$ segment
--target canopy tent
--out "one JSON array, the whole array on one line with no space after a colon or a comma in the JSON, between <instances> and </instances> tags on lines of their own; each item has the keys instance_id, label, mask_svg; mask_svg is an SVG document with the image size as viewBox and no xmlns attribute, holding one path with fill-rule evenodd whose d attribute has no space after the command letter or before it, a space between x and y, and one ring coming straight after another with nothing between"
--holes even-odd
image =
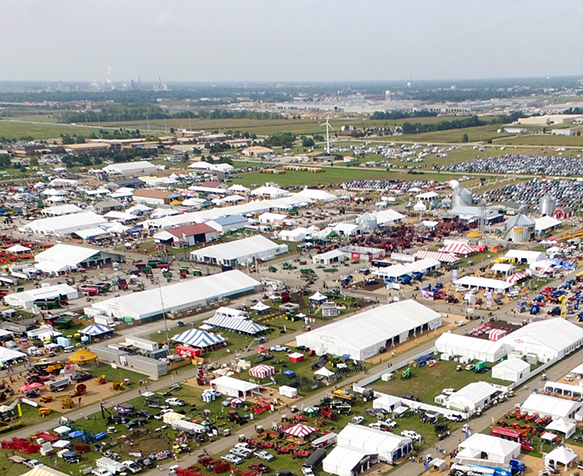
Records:
<instances>
[{"instance_id":1,"label":"canopy tent","mask_svg":"<svg viewBox=\"0 0 583 476\"><path fill-rule=\"evenodd\" d=\"M563 418L558 419L554 420L548 425L547 425L545 429L551 431L556 431L564 434L566 439L570 438L571 436L575 434L577 426L576 421L571 419Z\"/></svg>"},{"instance_id":2,"label":"canopy tent","mask_svg":"<svg viewBox=\"0 0 583 476\"><path fill-rule=\"evenodd\" d=\"M456 263L460 260L455 255L451 253L441 252L437 252L425 250L419 250L413 255L415 259L428 259L426 258L434 259L442 263L452 264Z\"/></svg>"},{"instance_id":3,"label":"canopy tent","mask_svg":"<svg viewBox=\"0 0 583 476\"><path fill-rule=\"evenodd\" d=\"M288 428L285 432L287 435L302 439L312 434L317 431L316 428L300 423Z\"/></svg>"},{"instance_id":4,"label":"canopy tent","mask_svg":"<svg viewBox=\"0 0 583 476\"><path fill-rule=\"evenodd\" d=\"M446 332L440 336L435 343L436 347L439 352L451 355L457 355L469 358L473 360L480 360L490 362L495 362L506 356L510 350L509 346L488 340Z\"/></svg>"},{"instance_id":5,"label":"canopy tent","mask_svg":"<svg viewBox=\"0 0 583 476\"><path fill-rule=\"evenodd\" d=\"M545 467L557 469L557 463L563 464L565 467L565 472L569 465L574 462L577 462L578 456L572 449L564 446L559 446L553 450L549 453L545 455Z\"/></svg>"},{"instance_id":6,"label":"canopy tent","mask_svg":"<svg viewBox=\"0 0 583 476\"><path fill-rule=\"evenodd\" d=\"M23 474L22 476L69 476L70 474L68 474L52 468L48 466L42 465L43 466L38 466Z\"/></svg>"},{"instance_id":7,"label":"canopy tent","mask_svg":"<svg viewBox=\"0 0 583 476\"><path fill-rule=\"evenodd\" d=\"M519 457L521 450L520 443L499 438L494 436L477 433L475 433L459 444L459 448L468 454L470 452L487 453L487 460L493 462L501 464L508 464L513 459Z\"/></svg>"},{"instance_id":8,"label":"canopy tent","mask_svg":"<svg viewBox=\"0 0 583 476\"><path fill-rule=\"evenodd\" d=\"M228 376L221 376L210 381L210 385L216 389L216 390L225 395L235 397L243 397L257 389L258 385Z\"/></svg>"},{"instance_id":9,"label":"canopy tent","mask_svg":"<svg viewBox=\"0 0 583 476\"><path fill-rule=\"evenodd\" d=\"M45 386L42 383L38 382L34 382L23 386L18 389L23 392L24 392Z\"/></svg>"},{"instance_id":10,"label":"canopy tent","mask_svg":"<svg viewBox=\"0 0 583 476\"><path fill-rule=\"evenodd\" d=\"M10 361L20 359L28 359L27 355L21 352L3 347L0 346L0 365Z\"/></svg>"},{"instance_id":11,"label":"canopy tent","mask_svg":"<svg viewBox=\"0 0 583 476\"><path fill-rule=\"evenodd\" d=\"M318 370L314 372L314 375L322 376L326 378L330 378L331 376L335 375L335 373L324 367L323 367Z\"/></svg>"},{"instance_id":12,"label":"canopy tent","mask_svg":"<svg viewBox=\"0 0 583 476\"><path fill-rule=\"evenodd\" d=\"M249 319L245 319L223 315L218 315L218 314L205 321L205 324L212 326L241 333L253 335L269 330L269 327L262 326Z\"/></svg>"},{"instance_id":13,"label":"canopy tent","mask_svg":"<svg viewBox=\"0 0 583 476\"><path fill-rule=\"evenodd\" d=\"M495 279L479 277L475 276L465 276L453 282L454 286L460 286L472 288L478 288L493 289L499 291L503 291L511 287L513 285L507 282Z\"/></svg>"},{"instance_id":14,"label":"canopy tent","mask_svg":"<svg viewBox=\"0 0 583 476\"><path fill-rule=\"evenodd\" d=\"M17 244L10 247L5 250L9 253L16 254L18 254L23 253L32 251L31 250L31 248Z\"/></svg>"},{"instance_id":15,"label":"canopy tent","mask_svg":"<svg viewBox=\"0 0 583 476\"><path fill-rule=\"evenodd\" d=\"M240 397L237 397L230 401L230 403L231 407L236 408L240 407L238 406L243 406L245 403L245 399Z\"/></svg>"},{"instance_id":16,"label":"canopy tent","mask_svg":"<svg viewBox=\"0 0 583 476\"><path fill-rule=\"evenodd\" d=\"M488 334L488 340L492 341L496 341L507 335L507 331L503 329L491 329L487 332Z\"/></svg>"},{"instance_id":17,"label":"canopy tent","mask_svg":"<svg viewBox=\"0 0 583 476\"><path fill-rule=\"evenodd\" d=\"M173 337L172 340L194 347L203 349L206 348L225 344L225 340L222 336L197 329L191 329Z\"/></svg>"},{"instance_id":18,"label":"canopy tent","mask_svg":"<svg viewBox=\"0 0 583 476\"><path fill-rule=\"evenodd\" d=\"M318 290L314 295L310 296L309 299L311 301L320 302L324 301L328 299L327 296L323 295Z\"/></svg>"},{"instance_id":19,"label":"canopy tent","mask_svg":"<svg viewBox=\"0 0 583 476\"><path fill-rule=\"evenodd\" d=\"M475 254L475 250L469 245L465 243L461 242L454 242L438 250L441 252L448 253L452 253L458 255L468 256L474 254Z\"/></svg>"},{"instance_id":20,"label":"canopy tent","mask_svg":"<svg viewBox=\"0 0 583 476\"><path fill-rule=\"evenodd\" d=\"M512 358L503 361L492 368L492 377L497 379L515 382L520 380L530 372L530 364L523 360L518 358Z\"/></svg>"},{"instance_id":21,"label":"canopy tent","mask_svg":"<svg viewBox=\"0 0 583 476\"><path fill-rule=\"evenodd\" d=\"M517 272L507 277L506 280L509 283L513 285L517 284L520 281L528 277L529 277L529 275L525 273Z\"/></svg>"},{"instance_id":22,"label":"canopy tent","mask_svg":"<svg viewBox=\"0 0 583 476\"><path fill-rule=\"evenodd\" d=\"M111 328L97 324L93 324L79 331L81 334L90 336L94 337L98 337L109 333L113 333L114 330Z\"/></svg>"},{"instance_id":23,"label":"canopy tent","mask_svg":"<svg viewBox=\"0 0 583 476\"><path fill-rule=\"evenodd\" d=\"M251 307L251 310L261 313L271 309L271 307L263 303L262 301L258 301L255 305Z\"/></svg>"},{"instance_id":24,"label":"canopy tent","mask_svg":"<svg viewBox=\"0 0 583 476\"><path fill-rule=\"evenodd\" d=\"M94 361L98 359L98 355L88 350L84 349L81 349L70 355L69 360L74 363L77 364L81 363Z\"/></svg>"},{"instance_id":25,"label":"canopy tent","mask_svg":"<svg viewBox=\"0 0 583 476\"><path fill-rule=\"evenodd\" d=\"M263 364L260 364L249 369L249 374L254 377L262 379L275 374L275 368L271 366Z\"/></svg>"}]
</instances>

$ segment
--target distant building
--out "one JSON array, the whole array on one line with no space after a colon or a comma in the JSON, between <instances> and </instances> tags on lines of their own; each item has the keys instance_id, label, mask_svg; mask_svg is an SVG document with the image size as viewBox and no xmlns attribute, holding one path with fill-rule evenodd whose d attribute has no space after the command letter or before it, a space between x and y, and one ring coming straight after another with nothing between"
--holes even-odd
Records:
<instances>
[{"instance_id":1,"label":"distant building","mask_svg":"<svg viewBox=\"0 0 583 476\"><path fill-rule=\"evenodd\" d=\"M571 129L554 129L552 130L551 131L551 135L569 136L573 135L573 130Z\"/></svg>"},{"instance_id":2,"label":"distant building","mask_svg":"<svg viewBox=\"0 0 583 476\"><path fill-rule=\"evenodd\" d=\"M133 201L138 203L156 205L170 204L174 199L178 199L180 197L177 193L165 191L158 190L144 189L140 189L135 192L132 197Z\"/></svg>"},{"instance_id":3,"label":"distant building","mask_svg":"<svg viewBox=\"0 0 583 476\"><path fill-rule=\"evenodd\" d=\"M247 157L251 157L258 158L267 155L273 154L274 152L273 150L267 147L261 146L251 146L241 151L241 154Z\"/></svg>"}]
</instances>

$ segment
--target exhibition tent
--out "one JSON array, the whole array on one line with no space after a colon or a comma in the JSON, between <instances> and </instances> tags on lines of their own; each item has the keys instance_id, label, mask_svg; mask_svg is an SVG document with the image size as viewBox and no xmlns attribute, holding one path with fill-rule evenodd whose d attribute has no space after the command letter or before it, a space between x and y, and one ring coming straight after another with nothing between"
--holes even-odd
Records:
<instances>
[{"instance_id":1,"label":"exhibition tent","mask_svg":"<svg viewBox=\"0 0 583 476\"><path fill-rule=\"evenodd\" d=\"M197 329L190 329L171 338L171 340L187 345L198 348L205 348L224 344L225 340L222 336Z\"/></svg>"},{"instance_id":2,"label":"exhibition tent","mask_svg":"<svg viewBox=\"0 0 583 476\"><path fill-rule=\"evenodd\" d=\"M473 360L478 360L490 362L495 362L506 356L509 352L509 346L494 341L456 334L450 332L446 332L439 337L435 344L438 351L442 353L467 357Z\"/></svg>"},{"instance_id":3,"label":"exhibition tent","mask_svg":"<svg viewBox=\"0 0 583 476\"><path fill-rule=\"evenodd\" d=\"M571 436L575 434L577 428L577 424L575 420L564 418L558 418L560 419L553 420L550 424L546 426L545 430L556 431L564 434L566 439L570 438Z\"/></svg>"},{"instance_id":4,"label":"exhibition tent","mask_svg":"<svg viewBox=\"0 0 583 476\"><path fill-rule=\"evenodd\" d=\"M568 466L572 463L578 461L578 455L570 448L563 446L559 446L544 456L545 464L545 468L552 468L557 469L557 463L564 465L566 471Z\"/></svg>"},{"instance_id":5,"label":"exhibition tent","mask_svg":"<svg viewBox=\"0 0 583 476\"><path fill-rule=\"evenodd\" d=\"M263 364L260 364L249 369L249 374L254 377L262 379L275 374L275 368L271 366Z\"/></svg>"},{"instance_id":6,"label":"exhibition tent","mask_svg":"<svg viewBox=\"0 0 583 476\"><path fill-rule=\"evenodd\" d=\"M245 319L216 314L214 317L204 321L207 325L245 334L255 335L259 333L268 331L269 327L262 326L249 319Z\"/></svg>"}]
</instances>

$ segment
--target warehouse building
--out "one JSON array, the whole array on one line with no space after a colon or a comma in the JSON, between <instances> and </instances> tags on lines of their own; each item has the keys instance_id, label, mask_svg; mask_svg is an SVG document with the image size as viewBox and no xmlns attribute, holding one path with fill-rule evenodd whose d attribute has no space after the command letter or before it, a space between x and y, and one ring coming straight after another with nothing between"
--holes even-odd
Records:
<instances>
[{"instance_id":1,"label":"warehouse building","mask_svg":"<svg viewBox=\"0 0 583 476\"><path fill-rule=\"evenodd\" d=\"M157 167L149 162L147 161L137 161L135 162L121 163L109 165L103 168L103 171L110 175L133 175L137 174L146 175L153 173L157 171Z\"/></svg>"},{"instance_id":2,"label":"warehouse building","mask_svg":"<svg viewBox=\"0 0 583 476\"><path fill-rule=\"evenodd\" d=\"M442 315L413 300L407 300L385 305L366 311L349 318L319 328L300 335L296 339L298 345L303 345L314 350L319 354L328 353L341 356L347 354L353 359L364 360L407 340L428 331L434 330L442 325Z\"/></svg>"},{"instance_id":3,"label":"warehouse building","mask_svg":"<svg viewBox=\"0 0 583 476\"><path fill-rule=\"evenodd\" d=\"M249 264L255 261L267 261L272 259L279 255L289 251L288 245L275 243L260 235L256 235L251 237L208 247L191 252L191 260L203 263L229 266L233 266Z\"/></svg>"},{"instance_id":4,"label":"warehouse building","mask_svg":"<svg viewBox=\"0 0 583 476\"><path fill-rule=\"evenodd\" d=\"M31 222L20 228L20 231L38 234L61 236L66 236L81 230L99 227L108 223L105 218L92 212L85 212L70 214L48 218L38 219Z\"/></svg>"},{"instance_id":5,"label":"warehouse building","mask_svg":"<svg viewBox=\"0 0 583 476\"><path fill-rule=\"evenodd\" d=\"M227 297L232 297L258 290L261 286L260 282L237 270L233 270L209 276L193 279L164 287L151 289L135 294L130 294L98 302L94 302L91 307L85 309L85 313L92 316L101 314L121 319L127 317L135 319L150 319L162 316L162 312L174 314L196 310Z\"/></svg>"},{"instance_id":6,"label":"warehouse building","mask_svg":"<svg viewBox=\"0 0 583 476\"><path fill-rule=\"evenodd\" d=\"M10 306L21 309L33 309L35 305L35 301L48 300L52 300L59 298L69 300L77 299L79 295L78 291L74 288L65 284L59 284L57 285L37 288L22 292L10 294L4 297L4 301Z\"/></svg>"}]
</instances>

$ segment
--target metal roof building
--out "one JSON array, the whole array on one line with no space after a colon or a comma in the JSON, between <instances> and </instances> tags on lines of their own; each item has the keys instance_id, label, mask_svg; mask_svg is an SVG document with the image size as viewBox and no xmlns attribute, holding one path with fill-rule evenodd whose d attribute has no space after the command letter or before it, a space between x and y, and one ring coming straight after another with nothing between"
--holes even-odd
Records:
<instances>
[{"instance_id":1,"label":"metal roof building","mask_svg":"<svg viewBox=\"0 0 583 476\"><path fill-rule=\"evenodd\" d=\"M191 260L204 263L234 266L251 263L256 260L265 261L275 258L275 256L285 253L289 251L288 245L281 245L273 242L261 235L257 235L251 237L207 247L197 250L191 252Z\"/></svg>"}]
</instances>

